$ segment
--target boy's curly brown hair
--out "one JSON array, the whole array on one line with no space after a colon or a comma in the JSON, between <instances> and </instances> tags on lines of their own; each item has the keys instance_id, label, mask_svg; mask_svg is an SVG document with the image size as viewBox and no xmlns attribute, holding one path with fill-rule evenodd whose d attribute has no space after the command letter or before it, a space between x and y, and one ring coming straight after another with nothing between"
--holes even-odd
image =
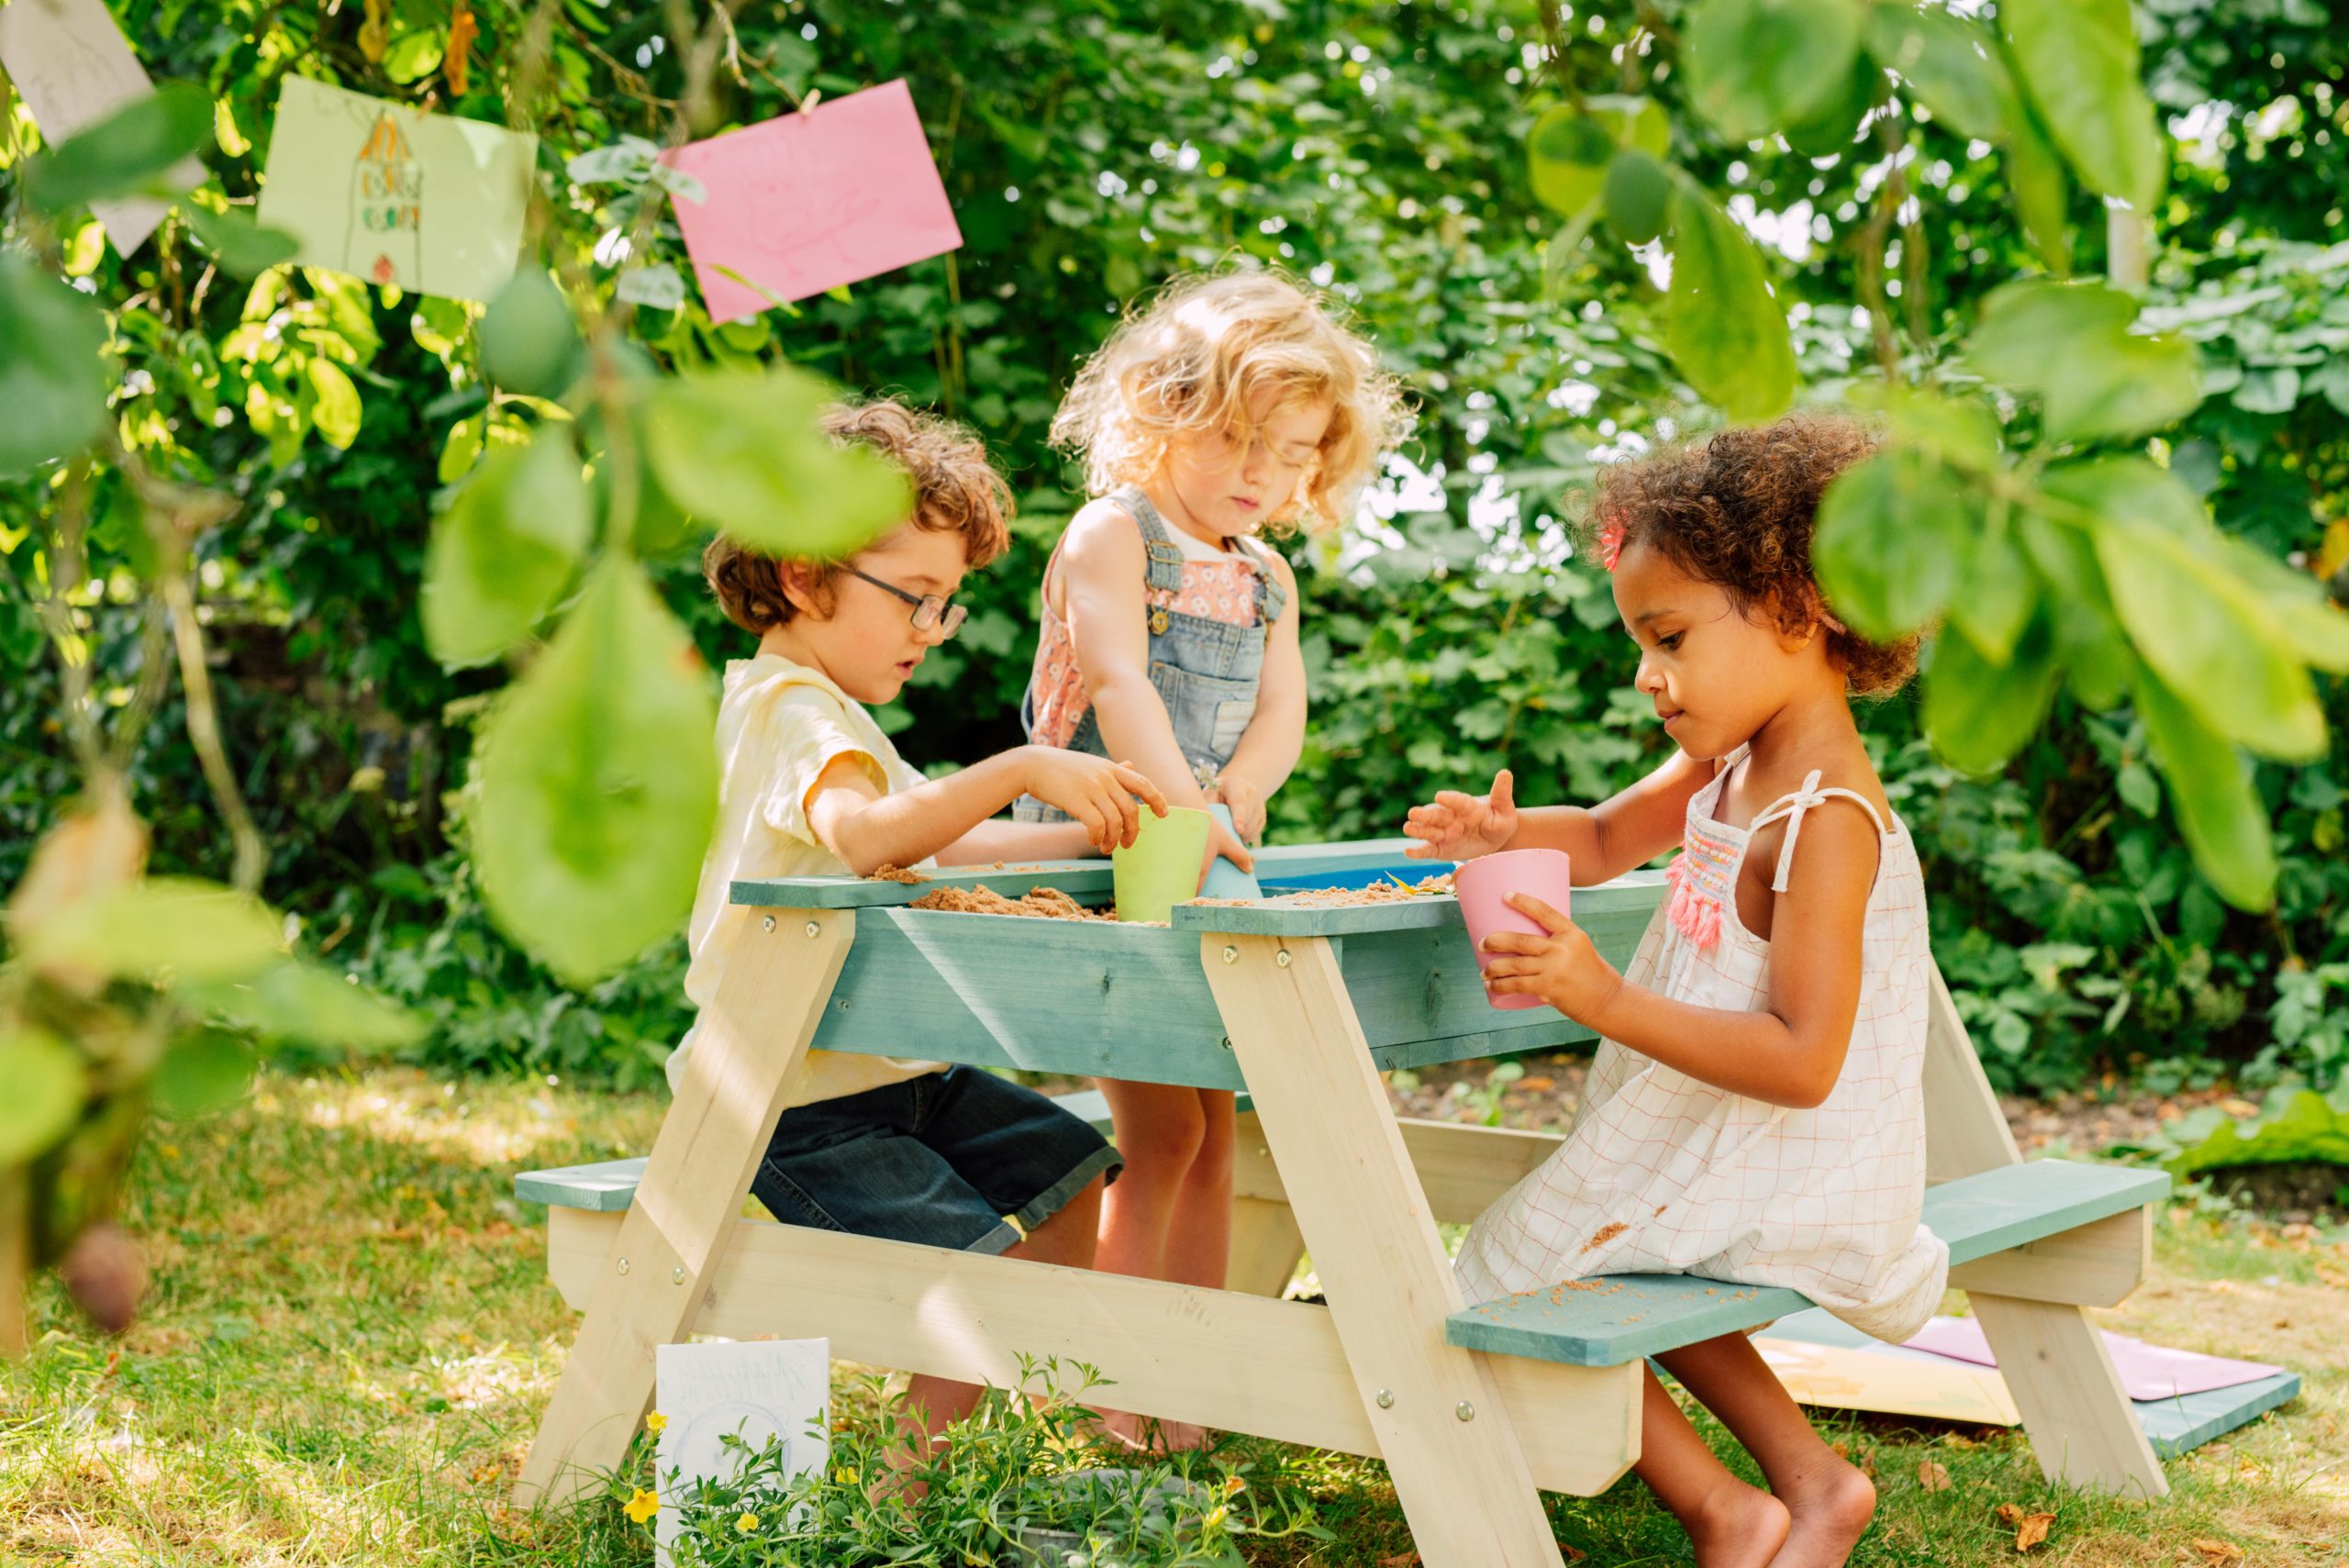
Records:
<instances>
[{"instance_id":1,"label":"boy's curly brown hair","mask_svg":"<svg viewBox=\"0 0 2349 1568\"><path fill-rule=\"evenodd\" d=\"M1620 550L1639 543L1658 550L1689 574L1721 587L1748 617L1766 617L1789 634L1815 627L1831 613L1811 568L1811 539L1821 495L1838 474L1874 453L1878 439L1868 428L1846 417L1805 412L1764 427L1729 429L1606 471L1586 509L1581 527L1586 548L1611 540ZM1889 695L1915 674L1920 635L1880 644L1829 624L1828 648L1854 695Z\"/></svg>"},{"instance_id":2,"label":"boy's curly brown hair","mask_svg":"<svg viewBox=\"0 0 2349 1568\"><path fill-rule=\"evenodd\" d=\"M862 443L896 462L910 477L916 499L912 526L963 535L967 564L974 570L987 565L1008 549L1012 497L1008 486L990 462L982 441L952 421L888 400L836 404L823 416L822 428L835 441ZM793 619L797 613L784 592L782 568L792 563L808 568L820 613L829 616L842 561L768 556L722 533L705 549L703 573L729 620L755 635Z\"/></svg>"}]
</instances>

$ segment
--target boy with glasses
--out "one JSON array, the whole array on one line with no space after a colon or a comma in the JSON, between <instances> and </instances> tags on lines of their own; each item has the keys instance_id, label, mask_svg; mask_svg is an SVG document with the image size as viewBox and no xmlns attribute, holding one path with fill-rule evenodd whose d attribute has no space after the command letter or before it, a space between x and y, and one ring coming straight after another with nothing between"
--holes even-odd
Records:
<instances>
[{"instance_id":1,"label":"boy with glasses","mask_svg":"<svg viewBox=\"0 0 2349 1568\"><path fill-rule=\"evenodd\" d=\"M1164 814L1160 789L1124 763L1063 749L1024 746L932 781L905 763L866 708L894 698L930 651L955 634L965 613L952 598L968 571L985 566L1007 549L1008 494L979 443L949 423L885 401L834 408L824 422L834 439L870 446L907 470L917 499L909 519L847 561L770 558L722 536L705 551L704 573L729 619L760 639L756 656L727 664L718 725L722 801L689 929L688 997L707 1007L750 912L728 897L736 879L873 873L882 867L1067 857L1131 843L1144 806ZM1103 1188L1120 1164L1093 1128L1033 1092L974 1069L916 1059L811 1051L752 1184L752 1192L780 1222L1090 1267ZM908 1394L915 1417L930 1435L973 1406L976 1387L917 1376ZM990 820L1024 795L1048 800L1074 820L1048 826ZM691 1031L668 1063L673 1087L694 1041Z\"/></svg>"}]
</instances>

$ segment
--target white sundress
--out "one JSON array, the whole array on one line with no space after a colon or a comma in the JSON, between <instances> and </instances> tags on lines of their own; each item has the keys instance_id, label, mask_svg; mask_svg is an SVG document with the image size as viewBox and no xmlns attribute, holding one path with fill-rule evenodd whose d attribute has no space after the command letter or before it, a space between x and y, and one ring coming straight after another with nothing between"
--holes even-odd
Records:
<instances>
[{"instance_id":1,"label":"white sundress","mask_svg":"<svg viewBox=\"0 0 2349 1568\"><path fill-rule=\"evenodd\" d=\"M1742 927L1733 892L1752 833L1782 817L1787 824L1773 886L1784 892L1804 812L1837 794L1860 802L1878 822L1881 858L1865 917L1862 988L1843 1071L1826 1102L1812 1109L1787 1108L1720 1090L1609 1040L1601 1040L1573 1125L1561 1147L1475 1220L1454 1265L1472 1303L1604 1273L1676 1273L1795 1289L1872 1337L1898 1342L1922 1329L1946 1287L1947 1247L1919 1221L1926 1174L1921 1084L1932 971L1921 873L1909 832L1853 791L1819 788L1820 773L1740 829L1713 818L1726 780L1745 754L1742 747L1689 804L1682 853L1667 871L1675 892L1648 926L1625 977L1693 1006L1752 1012L1767 1005L1769 943Z\"/></svg>"}]
</instances>

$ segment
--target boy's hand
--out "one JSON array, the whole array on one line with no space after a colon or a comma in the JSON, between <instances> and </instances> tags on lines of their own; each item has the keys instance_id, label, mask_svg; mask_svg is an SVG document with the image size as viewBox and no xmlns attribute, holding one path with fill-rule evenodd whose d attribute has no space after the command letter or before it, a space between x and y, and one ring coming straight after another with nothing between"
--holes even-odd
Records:
<instances>
[{"instance_id":1,"label":"boy's hand","mask_svg":"<svg viewBox=\"0 0 2349 1568\"><path fill-rule=\"evenodd\" d=\"M1598 1029L1598 1018L1624 984L1622 976L1598 954L1586 935L1564 915L1531 895L1515 894L1507 900L1510 906L1542 925L1547 934L1539 936L1508 931L1490 934L1482 944L1486 952L1497 955L1484 971L1486 987L1494 995L1531 995L1588 1028Z\"/></svg>"},{"instance_id":2,"label":"boy's hand","mask_svg":"<svg viewBox=\"0 0 2349 1568\"><path fill-rule=\"evenodd\" d=\"M1028 746L1022 779L1027 792L1070 816L1085 828L1089 842L1103 854L1132 844L1141 828L1140 806L1146 805L1162 818L1168 809L1164 795L1151 780L1129 764L1058 748Z\"/></svg>"},{"instance_id":3,"label":"boy's hand","mask_svg":"<svg viewBox=\"0 0 2349 1568\"><path fill-rule=\"evenodd\" d=\"M1238 839L1252 844L1262 838L1266 820L1266 807L1263 794L1253 783L1242 775L1228 773L1218 776L1215 794L1216 801L1230 807Z\"/></svg>"},{"instance_id":4,"label":"boy's hand","mask_svg":"<svg viewBox=\"0 0 2349 1568\"><path fill-rule=\"evenodd\" d=\"M1513 798L1513 777L1507 768L1497 773L1488 796L1474 797L1458 791L1441 791L1433 802L1409 809L1403 832L1422 842L1406 852L1411 858L1466 861L1498 851L1506 847L1517 832L1518 816Z\"/></svg>"}]
</instances>

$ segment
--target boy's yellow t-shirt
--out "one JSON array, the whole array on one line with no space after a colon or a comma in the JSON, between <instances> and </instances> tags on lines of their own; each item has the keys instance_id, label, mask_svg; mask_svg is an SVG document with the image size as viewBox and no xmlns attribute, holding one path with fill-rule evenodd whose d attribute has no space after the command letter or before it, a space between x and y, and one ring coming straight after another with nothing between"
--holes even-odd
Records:
<instances>
[{"instance_id":1,"label":"boy's yellow t-shirt","mask_svg":"<svg viewBox=\"0 0 2349 1568\"><path fill-rule=\"evenodd\" d=\"M821 673L770 652L727 665L715 736L722 777L718 820L701 873L689 929L690 963L684 987L697 1009L706 1009L716 996L728 960L749 919L763 912L729 902L729 885L738 879L851 874L849 866L818 840L807 820L808 795L825 768L841 756L854 756L885 794L917 786L926 780L902 759L866 710ZM812 1050L786 1106L835 1098L945 1069L946 1062ZM673 1092L682 1082L684 1065L699 1027L696 1024L665 1064Z\"/></svg>"}]
</instances>

